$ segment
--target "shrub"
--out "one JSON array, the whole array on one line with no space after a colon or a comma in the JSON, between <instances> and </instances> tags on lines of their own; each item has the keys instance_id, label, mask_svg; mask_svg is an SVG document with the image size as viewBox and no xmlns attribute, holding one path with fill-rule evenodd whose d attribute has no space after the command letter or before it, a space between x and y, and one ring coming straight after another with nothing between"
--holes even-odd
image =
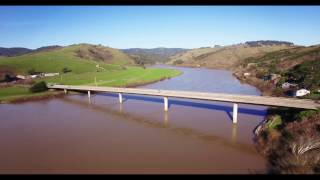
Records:
<instances>
[{"instance_id":1,"label":"shrub","mask_svg":"<svg viewBox=\"0 0 320 180\"><path fill-rule=\"evenodd\" d=\"M283 89L279 87L277 87L273 90L273 94L276 96L283 96L284 94Z\"/></svg>"},{"instance_id":2,"label":"shrub","mask_svg":"<svg viewBox=\"0 0 320 180\"><path fill-rule=\"evenodd\" d=\"M71 70L66 67L65 66L62 70L63 73L67 73L73 71Z\"/></svg>"},{"instance_id":3,"label":"shrub","mask_svg":"<svg viewBox=\"0 0 320 180\"><path fill-rule=\"evenodd\" d=\"M278 126L282 124L282 120L280 115L274 115L274 116L270 118L270 119L266 125L268 129L274 129L278 127Z\"/></svg>"},{"instance_id":4,"label":"shrub","mask_svg":"<svg viewBox=\"0 0 320 180\"><path fill-rule=\"evenodd\" d=\"M183 60L179 60L181 59L174 61L173 63L174 65L178 64L182 64L183 62Z\"/></svg>"},{"instance_id":5,"label":"shrub","mask_svg":"<svg viewBox=\"0 0 320 180\"><path fill-rule=\"evenodd\" d=\"M12 79L12 78L9 74L5 74L4 80L2 81L6 82L10 82Z\"/></svg>"},{"instance_id":6,"label":"shrub","mask_svg":"<svg viewBox=\"0 0 320 180\"><path fill-rule=\"evenodd\" d=\"M301 120L300 121L304 118L308 118L313 116L317 114L317 111L313 110L305 110L307 111L302 111L298 113L297 118L297 120Z\"/></svg>"},{"instance_id":7,"label":"shrub","mask_svg":"<svg viewBox=\"0 0 320 180\"><path fill-rule=\"evenodd\" d=\"M256 77L260 79L261 79L268 73L264 70L261 69L256 72Z\"/></svg>"},{"instance_id":8,"label":"shrub","mask_svg":"<svg viewBox=\"0 0 320 180\"><path fill-rule=\"evenodd\" d=\"M37 72L33 69L29 69L31 70L28 70L28 74L31 75L33 75Z\"/></svg>"},{"instance_id":9,"label":"shrub","mask_svg":"<svg viewBox=\"0 0 320 180\"><path fill-rule=\"evenodd\" d=\"M39 82L33 85L30 89L31 92L35 93L36 92L41 92L49 90L48 89L46 83L44 81L40 81L42 82Z\"/></svg>"}]
</instances>

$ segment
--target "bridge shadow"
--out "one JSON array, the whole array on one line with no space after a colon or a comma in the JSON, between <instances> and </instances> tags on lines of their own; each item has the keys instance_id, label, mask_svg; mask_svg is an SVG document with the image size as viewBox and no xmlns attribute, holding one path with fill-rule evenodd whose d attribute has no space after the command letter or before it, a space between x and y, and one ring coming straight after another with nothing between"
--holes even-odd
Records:
<instances>
[{"instance_id":1,"label":"bridge shadow","mask_svg":"<svg viewBox=\"0 0 320 180\"><path fill-rule=\"evenodd\" d=\"M206 109L214 110L223 111L226 113L229 118L230 121L232 121L232 113L233 109L232 104L228 105L221 105L202 102L192 102L192 100L191 100L170 99L169 98L168 106L177 105L190 107ZM158 97L142 96L138 95L124 94L123 97L123 102L131 100L147 101L150 102L159 103L164 104L163 99L162 97ZM238 109L238 113L251 115L260 116L264 117L266 114L266 110L264 109L256 109L243 107L239 107ZM118 98L118 94L110 93L99 93L98 95Z\"/></svg>"}]
</instances>

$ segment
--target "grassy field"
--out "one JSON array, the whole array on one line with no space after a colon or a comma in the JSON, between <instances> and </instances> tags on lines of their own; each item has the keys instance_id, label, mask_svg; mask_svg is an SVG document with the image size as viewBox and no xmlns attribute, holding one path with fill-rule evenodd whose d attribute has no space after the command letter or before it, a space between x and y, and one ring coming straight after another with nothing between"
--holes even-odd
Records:
<instances>
[{"instance_id":1,"label":"grassy field","mask_svg":"<svg viewBox=\"0 0 320 180\"><path fill-rule=\"evenodd\" d=\"M49 83L53 83L71 85L87 85L108 86L131 86L140 84L144 84L156 81L161 79L170 78L179 75L180 71L168 69L153 68L149 68L145 69L137 67L129 67L125 70L118 70L99 72L90 72L79 74L69 73L49 78L45 78L45 81ZM37 80L40 81L41 79Z\"/></svg>"},{"instance_id":2,"label":"grassy field","mask_svg":"<svg viewBox=\"0 0 320 180\"><path fill-rule=\"evenodd\" d=\"M102 86L125 87L132 86L141 85L161 80L161 79L170 78L178 75L182 72L176 70L155 68L146 69L135 67L130 67L125 70L116 70L101 72L90 72L78 74L76 73L69 73L54 77L42 78L37 79L36 81L39 82L44 80L48 83L53 83L71 85L83 85ZM10 102L21 99L31 99L35 97L48 96L56 94L50 91L39 93L33 93L29 91L29 87L19 86L11 86L13 87L0 88L0 103L5 103Z\"/></svg>"}]
</instances>

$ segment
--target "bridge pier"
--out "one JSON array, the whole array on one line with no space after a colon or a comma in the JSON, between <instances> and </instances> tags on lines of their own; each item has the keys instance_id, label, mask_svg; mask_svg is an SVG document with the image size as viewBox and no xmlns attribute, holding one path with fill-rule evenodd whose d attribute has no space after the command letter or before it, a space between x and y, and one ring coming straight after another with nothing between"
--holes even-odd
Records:
<instances>
[{"instance_id":1,"label":"bridge pier","mask_svg":"<svg viewBox=\"0 0 320 180\"><path fill-rule=\"evenodd\" d=\"M233 123L236 124L237 122L238 107L238 104L237 103L233 103Z\"/></svg>"},{"instance_id":2,"label":"bridge pier","mask_svg":"<svg viewBox=\"0 0 320 180\"><path fill-rule=\"evenodd\" d=\"M91 94L89 90L88 93L88 98L91 99Z\"/></svg>"},{"instance_id":3,"label":"bridge pier","mask_svg":"<svg viewBox=\"0 0 320 180\"><path fill-rule=\"evenodd\" d=\"M164 97L164 111L168 111L168 97Z\"/></svg>"},{"instance_id":4,"label":"bridge pier","mask_svg":"<svg viewBox=\"0 0 320 180\"><path fill-rule=\"evenodd\" d=\"M64 89L64 93L67 94L67 89Z\"/></svg>"},{"instance_id":5,"label":"bridge pier","mask_svg":"<svg viewBox=\"0 0 320 180\"><path fill-rule=\"evenodd\" d=\"M122 93L118 93L119 95L119 102L122 103L123 102Z\"/></svg>"}]
</instances>

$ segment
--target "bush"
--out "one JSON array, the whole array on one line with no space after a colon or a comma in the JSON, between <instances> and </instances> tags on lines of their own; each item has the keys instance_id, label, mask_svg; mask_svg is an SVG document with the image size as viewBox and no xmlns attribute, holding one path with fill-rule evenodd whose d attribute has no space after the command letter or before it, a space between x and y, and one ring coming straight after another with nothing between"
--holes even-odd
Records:
<instances>
[{"instance_id":1,"label":"bush","mask_svg":"<svg viewBox=\"0 0 320 180\"><path fill-rule=\"evenodd\" d=\"M307 111L302 111L298 113L297 118L297 120L301 120L300 121L304 118L308 118L316 115L317 113L317 111L313 110L305 110Z\"/></svg>"},{"instance_id":2,"label":"bush","mask_svg":"<svg viewBox=\"0 0 320 180\"><path fill-rule=\"evenodd\" d=\"M71 70L66 67L65 66L62 70L63 73L67 73L73 71Z\"/></svg>"},{"instance_id":3,"label":"bush","mask_svg":"<svg viewBox=\"0 0 320 180\"><path fill-rule=\"evenodd\" d=\"M275 129L282 124L282 120L280 115L274 115L274 116L270 118L270 119L266 125L267 128L270 129Z\"/></svg>"},{"instance_id":4,"label":"bush","mask_svg":"<svg viewBox=\"0 0 320 180\"><path fill-rule=\"evenodd\" d=\"M274 96L283 96L284 94L283 89L279 87L276 87L273 91Z\"/></svg>"},{"instance_id":5,"label":"bush","mask_svg":"<svg viewBox=\"0 0 320 180\"><path fill-rule=\"evenodd\" d=\"M33 85L30 89L31 92L35 93L36 92L41 92L49 90L48 89L46 83L44 81L40 81L42 82L39 82Z\"/></svg>"},{"instance_id":6,"label":"bush","mask_svg":"<svg viewBox=\"0 0 320 180\"><path fill-rule=\"evenodd\" d=\"M29 69L31 70L28 70L28 74L31 75L33 75L37 72L33 69Z\"/></svg>"},{"instance_id":7,"label":"bush","mask_svg":"<svg viewBox=\"0 0 320 180\"><path fill-rule=\"evenodd\" d=\"M184 63L183 62L183 60L179 60L181 59L174 61L173 64L175 65Z\"/></svg>"},{"instance_id":8,"label":"bush","mask_svg":"<svg viewBox=\"0 0 320 180\"><path fill-rule=\"evenodd\" d=\"M261 69L256 72L256 76L257 78L261 79L267 74L266 70Z\"/></svg>"}]
</instances>

